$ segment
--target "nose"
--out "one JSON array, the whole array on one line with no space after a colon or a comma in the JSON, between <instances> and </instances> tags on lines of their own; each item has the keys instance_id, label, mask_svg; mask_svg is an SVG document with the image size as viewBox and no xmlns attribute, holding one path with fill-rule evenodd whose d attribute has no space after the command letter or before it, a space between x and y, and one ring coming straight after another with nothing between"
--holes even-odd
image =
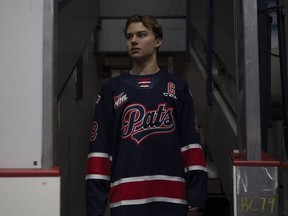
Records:
<instances>
[{"instance_id":1,"label":"nose","mask_svg":"<svg viewBox=\"0 0 288 216\"><path fill-rule=\"evenodd\" d=\"M135 35L133 35L131 39L131 43L133 44L137 44L137 36Z\"/></svg>"}]
</instances>

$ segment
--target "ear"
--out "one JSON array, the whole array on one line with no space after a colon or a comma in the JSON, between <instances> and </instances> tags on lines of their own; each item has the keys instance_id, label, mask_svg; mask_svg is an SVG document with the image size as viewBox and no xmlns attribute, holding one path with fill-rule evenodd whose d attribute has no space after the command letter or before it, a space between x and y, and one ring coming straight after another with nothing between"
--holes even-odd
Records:
<instances>
[{"instance_id":1,"label":"ear","mask_svg":"<svg viewBox=\"0 0 288 216\"><path fill-rule=\"evenodd\" d=\"M161 46L162 43L162 39L161 38L157 38L156 41L156 46L157 48Z\"/></svg>"}]
</instances>

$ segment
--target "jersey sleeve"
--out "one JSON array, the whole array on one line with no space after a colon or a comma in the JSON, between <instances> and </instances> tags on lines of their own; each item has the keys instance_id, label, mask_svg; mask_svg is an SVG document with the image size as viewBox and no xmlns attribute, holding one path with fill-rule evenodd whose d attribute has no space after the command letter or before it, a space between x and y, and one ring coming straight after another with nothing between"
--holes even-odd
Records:
<instances>
[{"instance_id":1,"label":"jersey sleeve","mask_svg":"<svg viewBox=\"0 0 288 216\"><path fill-rule=\"evenodd\" d=\"M199 129L196 121L195 120L193 97L189 89L187 81L184 88L182 92L181 103L181 110L180 119L181 129L180 133L181 141L181 152L184 166L186 182L187 186L187 202L189 206L203 208L205 204L206 198L208 177L207 176L207 172L205 158L203 154L200 140Z\"/></svg>"},{"instance_id":2,"label":"jersey sleeve","mask_svg":"<svg viewBox=\"0 0 288 216\"><path fill-rule=\"evenodd\" d=\"M85 184L86 202L87 216L103 216L106 208L108 197L110 183L110 179L112 160L112 155L111 151L112 147L113 127L113 105L111 96L111 92L107 85L102 87L97 97L94 112L89 149L86 166L86 179Z\"/></svg>"}]
</instances>

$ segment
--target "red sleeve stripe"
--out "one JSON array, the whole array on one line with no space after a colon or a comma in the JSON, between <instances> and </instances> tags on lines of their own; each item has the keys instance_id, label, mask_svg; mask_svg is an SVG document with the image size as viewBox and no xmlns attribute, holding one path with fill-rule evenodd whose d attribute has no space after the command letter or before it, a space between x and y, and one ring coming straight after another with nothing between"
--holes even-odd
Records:
<instances>
[{"instance_id":1,"label":"red sleeve stripe","mask_svg":"<svg viewBox=\"0 0 288 216\"><path fill-rule=\"evenodd\" d=\"M147 181L137 181L118 184L116 186L112 186L109 193L110 201L112 205L123 201L142 200L148 200L152 198L160 197L164 199L171 199L182 200L182 201L186 200L186 195L185 182L180 181L158 180L151 180Z\"/></svg>"},{"instance_id":2,"label":"red sleeve stripe","mask_svg":"<svg viewBox=\"0 0 288 216\"><path fill-rule=\"evenodd\" d=\"M198 144L191 144L191 145L184 147L180 150L182 150L182 157L184 164L185 170L189 168L189 167L198 166L206 167L206 164L204 156L202 152L201 146Z\"/></svg>"},{"instance_id":3,"label":"red sleeve stripe","mask_svg":"<svg viewBox=\"0 0 288 216\"><path fill-rule=\"evenodd\" d=\"M111 169L112 163L111 159L107 154L97 153L92 153L88 155L88 156L86 168L86 174L89 175L93 174L94 175L99 175L110 176Z\"/></svg>"}]
</instances>

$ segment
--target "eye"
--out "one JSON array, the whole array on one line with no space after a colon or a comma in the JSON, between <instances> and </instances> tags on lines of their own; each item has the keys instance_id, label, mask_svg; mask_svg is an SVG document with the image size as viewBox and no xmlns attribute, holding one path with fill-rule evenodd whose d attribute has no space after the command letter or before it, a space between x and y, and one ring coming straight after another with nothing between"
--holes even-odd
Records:
<instances>
[{"instance_id":1,"label":"eye","mask_svg":"<svg viewBox=\"0 0 288 216\"><path fill-rule=\"evenodd\" d=\"M140 38L144 38L143 37L147 36L147 33L143 32L141 32L136 35Z\"/></svg>"},{"instance_id":2,"label":"eye","mask_svg":"<svg viewBox=\"0 0 288 216\"><path fill-rule=\"evenodd\" d=\"M125 38L126 36L126 40L131 40L133 36L132 34L126 34Z\"/></svg>"}]
</instances>

